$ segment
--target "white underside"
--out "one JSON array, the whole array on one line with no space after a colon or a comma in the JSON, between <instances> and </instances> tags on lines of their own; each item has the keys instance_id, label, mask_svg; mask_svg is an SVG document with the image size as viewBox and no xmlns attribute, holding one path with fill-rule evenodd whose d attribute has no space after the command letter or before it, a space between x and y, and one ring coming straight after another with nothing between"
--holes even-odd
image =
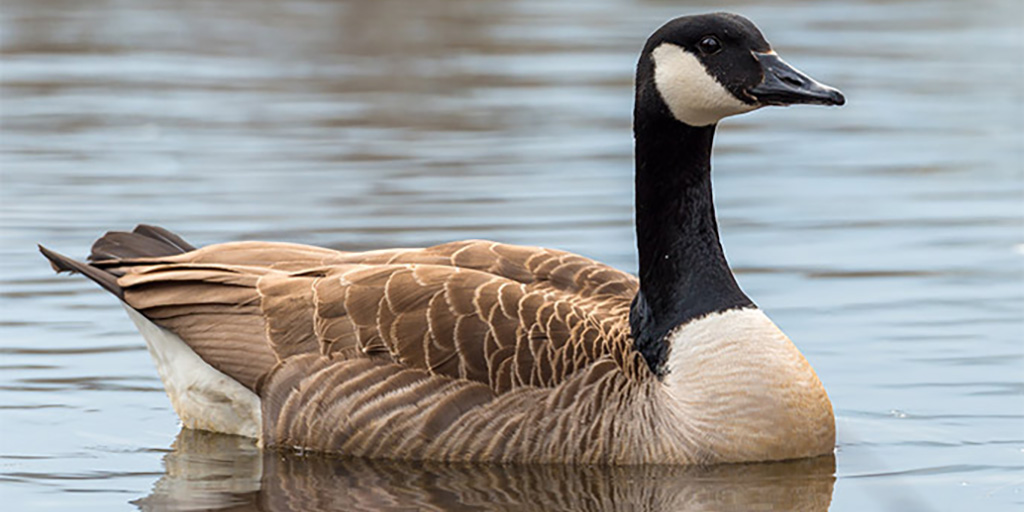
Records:
<instances>
[{"instance_id":1,"label":"white underside","mask_svg":"<svg viewBox=\"0 0 1024 512\"><path fill-rule=\"evenodd\" d=\"M125 305L127 313L145 339L149 350L173 407L185 427L196 429L244 436L259 439L261 432L261 404L258 396L238 382L217 370L200 358L179 336L157 325L129 306Z\"/></svg>"}]
</instances>

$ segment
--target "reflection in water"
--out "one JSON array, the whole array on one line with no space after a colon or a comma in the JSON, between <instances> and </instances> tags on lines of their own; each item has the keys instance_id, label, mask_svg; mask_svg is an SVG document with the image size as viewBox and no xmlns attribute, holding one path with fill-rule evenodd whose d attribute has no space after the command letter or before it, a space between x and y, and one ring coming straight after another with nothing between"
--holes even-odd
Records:
<instances>
[{"instance_id":1,"label":"reflection in water","mask_svg":"<svg viewBox=\"0 0 1024 512\"><path fill-rule=\"evenodd\" d=\"M830 505L834 480L835 460L832 456L783 463L730 465L701 468L666 466L615 467L548 465L459 465L423 462L404 462L262 452L249 439L182 429L171 452L164 457L166 473L154 486L152 494L135 502L142 510L256 510L280 512L323 510L355 511L434 510L654 511L755 510L826 511Z\"/></svg>"}]
</instances>

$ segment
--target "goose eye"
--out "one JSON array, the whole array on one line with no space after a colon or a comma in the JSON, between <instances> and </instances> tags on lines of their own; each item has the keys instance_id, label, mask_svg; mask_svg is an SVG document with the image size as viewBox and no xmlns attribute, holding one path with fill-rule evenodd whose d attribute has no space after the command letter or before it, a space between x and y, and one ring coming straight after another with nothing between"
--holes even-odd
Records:
<instances>
[{"instance_id":1,"label":"goose eye","mask_svg":"<svg viewBox=\"0 0 1024 512\"><path fill-rule=\"evenodd\" d=\"M702 38L698 44L698 48L704 55L711 55L720 51L722 47L720 42L715 36L707 36Z\"/></svg>"}]
</instances>

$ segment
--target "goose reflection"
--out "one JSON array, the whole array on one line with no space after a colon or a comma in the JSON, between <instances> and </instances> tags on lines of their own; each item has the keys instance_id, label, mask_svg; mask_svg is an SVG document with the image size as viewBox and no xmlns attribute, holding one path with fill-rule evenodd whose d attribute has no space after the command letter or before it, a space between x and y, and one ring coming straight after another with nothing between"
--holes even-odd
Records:
<instances>
[{"instance_id":1,"label":"goose reflection","mask_svg":"<svg viewBox=\"0 0 1024 512\"><path fill-rule=\"evenodd\" d=\"M480 465L374 460L260 451L250 439L183 429L164 459L165 473L154 485L151 495L132 502L144 511L199 510L296 512L317 511L446 511L454 510L638 511L773 510L802 511L826 511L830 505L834 481L835 460L833 456L789 462L714 466L706 468L667 466Z\"/></svg>"}]
</instances>

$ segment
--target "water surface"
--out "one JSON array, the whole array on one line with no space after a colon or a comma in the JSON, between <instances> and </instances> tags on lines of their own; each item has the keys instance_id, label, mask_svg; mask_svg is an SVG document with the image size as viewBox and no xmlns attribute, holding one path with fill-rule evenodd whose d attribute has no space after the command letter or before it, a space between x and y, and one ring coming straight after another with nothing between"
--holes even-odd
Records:
<instances>
[{"instance_id":1,"label":"water surface","mask_svg":"<svg viewBox=\"0 0 1024 512\"><path fill-rule=\"evenodd\" d=\"M6 0L0 16L0 495L12 510L167 510L232 508L236 510L384 509L705 510L1015 510L1024 505L1024 93L1024 5L1015 0L912 2L647 2L492 1L157 0L153 2ZM164 225L198 245L245 238L290 241L350 249L427 245L465 237L565 248L634 272L630 115L633 64L645 36L672 16L715 9L738 11L755 20L785 59L848 94L843 109L800 107L762 111L723 122L717 137L714 179L724 245L744 290L788 333L815 367L834 401L840 430L836 457L796 463L694 469L668 468L461 467L261 454L245 440L180 430L142 341L113 299L81 278L55 277L35 250L36 242L79 257L102 232L146 222Z\"/></svg>"}]
</instances>

